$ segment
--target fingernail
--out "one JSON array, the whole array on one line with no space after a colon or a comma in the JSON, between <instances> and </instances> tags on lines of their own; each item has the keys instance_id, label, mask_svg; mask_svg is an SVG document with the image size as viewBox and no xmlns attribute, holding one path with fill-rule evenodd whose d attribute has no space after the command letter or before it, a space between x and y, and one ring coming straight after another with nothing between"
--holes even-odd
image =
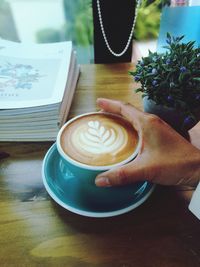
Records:
<instances>
[{"instance_id":1,"label":"fingernail","mask_svg":"<svg viewBox=\"0 0 200 267\"><path fill-rule=\"evenodd\" d=\"M98 177L100 178L96 178L95 183L97 186L103 187L107 187L111 186L109 179L106 177Z\"/></svg>"}]
</instances>

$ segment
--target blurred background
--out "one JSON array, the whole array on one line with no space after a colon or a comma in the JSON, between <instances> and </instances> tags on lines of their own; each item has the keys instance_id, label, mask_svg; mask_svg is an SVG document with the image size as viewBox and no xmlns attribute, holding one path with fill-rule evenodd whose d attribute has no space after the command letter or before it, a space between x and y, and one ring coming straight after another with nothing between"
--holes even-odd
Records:
<instances>
[{"instance_id":1,"label":"blurred background","mask_svg":"<svg viewBox=\"0 0 200 267\"><path fill-rule=\"evenodd\" d=\"M52 42L58 42L68 40L72 40L74 46L77 51L78 62L81 64L90 63L94 62L93 43L93 26L92 5L91 0L7 0L0 0L0 37L7 40L25 42L45 43ZM144 1L139 10L136 27L134 34L134 38L142 54L145 55L149 49L153 52L156 48L156 41L158 34L160 21L161 9L159 0L154 0L151 4L147 6Z\"/></svg>"}]
</instances>

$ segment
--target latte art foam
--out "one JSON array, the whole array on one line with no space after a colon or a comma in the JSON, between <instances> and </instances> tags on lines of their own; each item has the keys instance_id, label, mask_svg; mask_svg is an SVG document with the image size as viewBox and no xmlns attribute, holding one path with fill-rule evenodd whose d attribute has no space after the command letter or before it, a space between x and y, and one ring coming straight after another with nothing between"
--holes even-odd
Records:
<instances>
[{"instance_id":1,"label":"latte art foam","mask_svg":"<svg viewBox=\"0 0 200 267\"><path fill-rule=\"evenodd\" d=\"M89 121L87 127L86 131L77 131L81 129L77 129L73 135L73 137L72 141L74 144L74 146L77 146L82 149L89 152L94 154L111 153L115 154L124 146L122 145L127 143L127 139L128 137L126 132L122 128L117 125L112 125L111 128L106 129L100 122L96 120L97 121Z\"/></svg>"},{"instance_id":2,"label":"latte art foam","mask_svg":"<svg viewBox=\"0 0 200 267\"><path fill-rule=\"evenodd\" d=\"M82 163L87 164L94 166L98 166L111 165L122 161L132 155L134 151L138 141L137 133L129 123L122 118L118 116L101 114L100 112L96 114L88 115L81 117L69 124L63 132L61 138L61 145L65 153L72 158Z\"/></svg>"}]
</instances>

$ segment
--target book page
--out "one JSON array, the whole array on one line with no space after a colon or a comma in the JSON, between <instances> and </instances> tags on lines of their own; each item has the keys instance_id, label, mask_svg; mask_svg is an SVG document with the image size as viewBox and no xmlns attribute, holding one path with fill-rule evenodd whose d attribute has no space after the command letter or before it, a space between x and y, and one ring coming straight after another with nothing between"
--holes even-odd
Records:
<instances>
[{"instance_id":1,"label":"book page","mask_svg":"<svg viewBox=\"0 0 200 267\"><path fill-rule=\"evenodd\" d=\"M36 107L58 103L62 101L63 96L67 80L72 50L72 46L71 42L65 42L53 44L38 44L28 45L6 41L0 41L0 108L3 109L22 108L31 107Z\"/></svg>"}]
</instances>

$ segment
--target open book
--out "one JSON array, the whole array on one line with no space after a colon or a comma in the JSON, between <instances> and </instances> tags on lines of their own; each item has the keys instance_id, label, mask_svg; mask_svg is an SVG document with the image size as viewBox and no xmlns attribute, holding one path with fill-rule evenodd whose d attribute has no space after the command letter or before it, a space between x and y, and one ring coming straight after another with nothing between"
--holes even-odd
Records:
<instances>
[{"instance_id":1,"label":"open book","mask_svg":"<svg viewBox=\"0 0 200 267\"><path fill-rule=\"evenodd\" d=\"M71 42L64 42L48 44L26 44L0 40L0 141L40 141L55 140L58 130L66 120L73 97L79 74L79 67L76 60L76 55L73 50Z\"/></svg>"}]
</instances>

